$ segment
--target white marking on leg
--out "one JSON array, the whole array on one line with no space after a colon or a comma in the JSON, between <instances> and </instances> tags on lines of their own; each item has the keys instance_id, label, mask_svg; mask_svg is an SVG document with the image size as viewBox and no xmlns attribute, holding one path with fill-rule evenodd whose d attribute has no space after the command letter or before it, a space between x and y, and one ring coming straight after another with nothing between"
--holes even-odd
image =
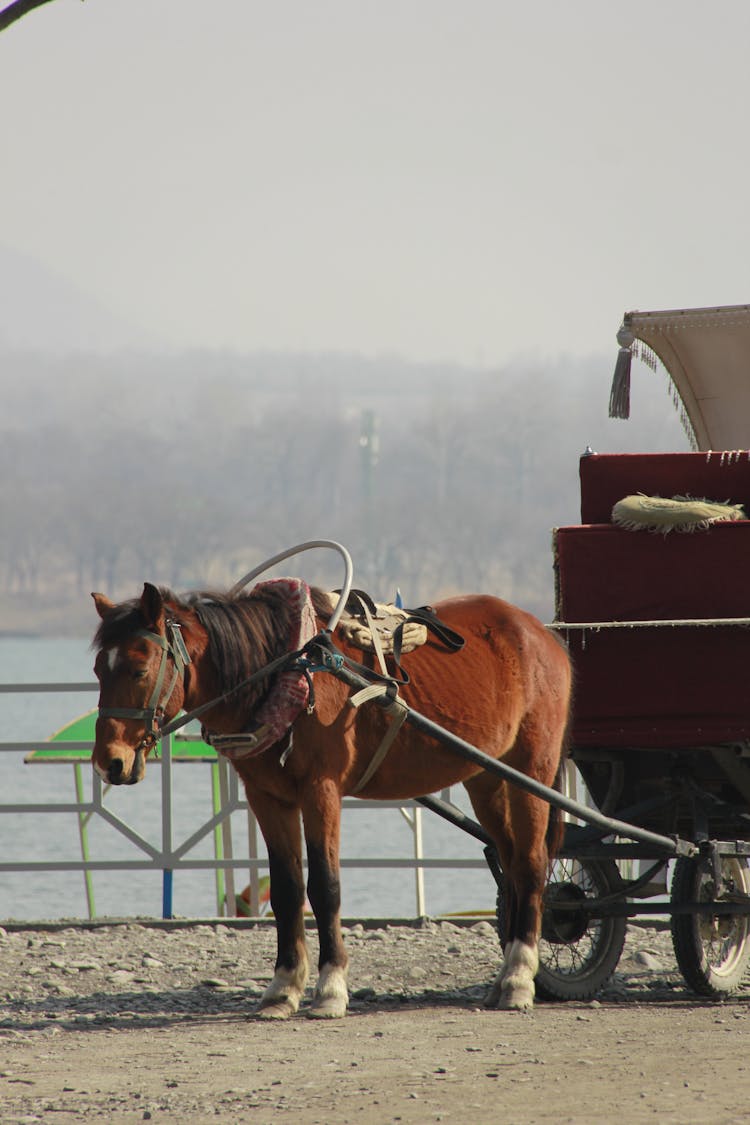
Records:
<instances>
[{"instance_id":1,"label":"white marking on leg","mask_svg":"<svg viewBox=\"0 0 750 1125\"><path fill-rule=\"evenodd\" d=\"M507 941L503 949L503 961L490 989L486 995L484 1002L486 1007L497 1007L500 999L502 982L508 969L509 960L512 946L512 941Z\"/></svg>"},{"instance_id":2,"label":"white marking on leg","mask_svg":"<svg viewBox=\"0 0 750 1125\"><path fill-rule=\"evenodd\" d=\"M312 1018L340 1018L345 1015L348 1005L347 969L330 964L325 964L320 971L309 1014Z\"/></svg>"},{"instance_id":3,"label":"white marking on leg","mask_svg":"<svg viewBox=\"0 0 750 1125\"><path fill-rule=\"evenodd\" d=\"M531 946L517 939L512 942L506 954L506 963L500 979L500 1006L506 1009L524 1010L532 1007L535 993L534 979L539 965L538 950L536 946Z\"/></svg>"},{"instance_id":4,"label":"white marking on leg","mask_svg":"<svg viewBox=\"0 0 750 1125\"><path fill-rule=\"evenodd\" d=\"M513 942L511 941L507 941L503 949L503 962L499 971L497 978L499 982L505 975L508 969L509 963Z\"/></svg>"},{"instance_id":5,"label":"white marking on leg","mask_svg":"<svg viewBox=\"0 0 750 1125\"><path fill-rule=\"evenodd\" d=\"M271 982L261 998L258 1014L266 1018L284 1019L294 1014L298 1009L305 987L308 975L308 964L306 956L294 969L278 968Z\"/></svg>"}]
</instances>

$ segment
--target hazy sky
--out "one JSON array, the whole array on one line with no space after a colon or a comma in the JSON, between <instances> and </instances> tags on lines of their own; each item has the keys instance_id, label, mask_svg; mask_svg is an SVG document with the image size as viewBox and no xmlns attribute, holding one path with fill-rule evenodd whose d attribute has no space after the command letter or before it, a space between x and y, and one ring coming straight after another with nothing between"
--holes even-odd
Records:
<instances>
[{"instance_id":1,"label":"hazy sky","mask_svg":"<svg viewBox=\"0 0 750 1125\"><path fill-rule=\"evenodd\" d=\"M4 108L0 157L1 243L31 256L171 346L392 351L414 359L501 363L519 356L615 351L615 335L623 310L750 302L750 147L748 140L750 5L746 0L662 0L506 3L501 0L201 0L54 0L0 35L0 99Z\"/></svg>"}]
</instances>

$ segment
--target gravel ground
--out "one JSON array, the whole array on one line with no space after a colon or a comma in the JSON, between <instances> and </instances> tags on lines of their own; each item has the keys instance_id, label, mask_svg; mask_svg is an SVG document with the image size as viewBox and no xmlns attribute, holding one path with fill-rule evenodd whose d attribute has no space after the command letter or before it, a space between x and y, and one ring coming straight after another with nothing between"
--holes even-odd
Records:
<instances>
[{"instance_id":1,"label":"gravel ground","mask_svg":"<svg viewBox=\"0 0 750 1125\"><path fill-rule=\"evenodd\" d=\"M532 1015L485 1010L481 1000L498 964L499 943L488 920L466 925L424 920L413 925L349 926L351 1012L344 1021L309 1021L302 1012L282 1025L253 1019L254 1005L272 974L275 938L271 924L70 923L0 928L0 1118L3 1123L106 1121L302 1123L375 1125L384 1122L602 1122L616 1113L628 1121L731 1123L745 1120L750 1091L747 1035L750 1030L750 992L720 1004L704 1003L688 991L676 969L668 931L630 925L624 954L609 986L591 1003L538 1003ZM311 954L317 954L314 930L310 935Z\"/></svg>"}]
</instances>

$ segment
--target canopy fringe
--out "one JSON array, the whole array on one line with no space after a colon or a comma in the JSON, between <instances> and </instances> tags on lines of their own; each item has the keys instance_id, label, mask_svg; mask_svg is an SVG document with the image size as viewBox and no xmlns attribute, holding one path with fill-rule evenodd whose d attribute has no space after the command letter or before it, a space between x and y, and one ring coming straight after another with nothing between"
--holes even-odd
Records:
<instances>
[{"instance_id":1,"label":"canopy fringe","mask_svg":"<svg viewBox=\"0 0 750 1125\"><path fill-rule=\"evenodd\" d=\"M659 360L656 354L649 345L640 340L635 339L632 348L632 353L634 357L639 359L655 373L659 364Z\"/></svg>"}]
</instances>

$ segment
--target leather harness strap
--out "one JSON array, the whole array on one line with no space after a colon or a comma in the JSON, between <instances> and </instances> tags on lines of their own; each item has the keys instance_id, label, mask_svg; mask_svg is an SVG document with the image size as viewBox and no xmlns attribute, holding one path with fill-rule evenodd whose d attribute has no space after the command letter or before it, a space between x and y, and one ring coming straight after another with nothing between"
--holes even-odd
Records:
<instances>
[{"instance_id":1,"label":"leather harness strap","mask_svg":"<svg viewBox=\"0 0 750 1125\"><path fill-rule=\"evenodd\" d=\"M355 796L368 784L383 762L408 714L408 708L398 697L398 685L409 683L409 677L400 664L404 627L411 622L422 624L449 650L455 652L463 648L465 641L463 637L440 620L429 605L406 611L408 615L393 631L393 659L400 678L393 677L388 671L376 623L373 617L374 606L370 598L361 591L352 591L349 601L355 598L371 632L373 649L380 668L380 674L357 664L347 658L347 663L375 682L357 692L349 698L348 704L355 709L367 701L387 695L391 696L391 703L383 709L391 716L391 722L364 773L351 792Z\"/></svg>"},{"instance_id":2,"label":"leather harness strap","mask_svg":"<svg viewBox=\"0 0 750 1125\"><path fill-rule=\"evenodd\" d=\"M352 791L352 795L358 794L368 783L382 764L403 723L407 717L409 709L398 697L394 695L389 706L384 709L393 718L387 730L367 768L357 784ZM360 690L349 698L348 703L353 708L357 708L363 703L377 697L381 697L389 692L389 685L384 683L377 683Z\"/></svg>"}]
</instances>

